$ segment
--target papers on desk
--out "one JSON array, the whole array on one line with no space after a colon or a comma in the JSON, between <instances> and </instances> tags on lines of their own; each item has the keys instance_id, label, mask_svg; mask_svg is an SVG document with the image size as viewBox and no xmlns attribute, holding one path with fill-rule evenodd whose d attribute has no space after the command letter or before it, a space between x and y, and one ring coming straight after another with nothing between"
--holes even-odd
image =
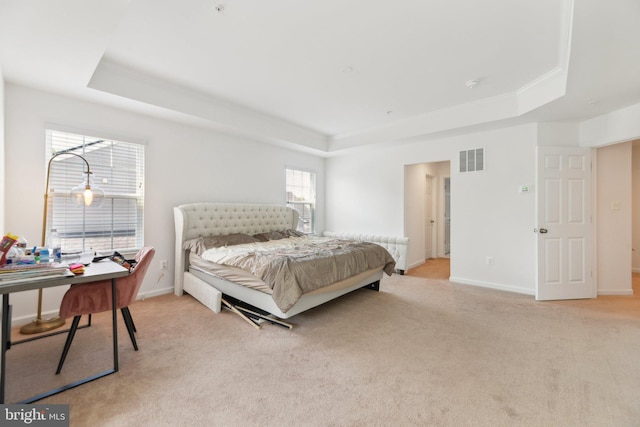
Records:
<instances>
[{"instance_id":1,"label":"papers on desk","mask_svg":"<svg viewBox=\"0 0 640 427\"><path fill-rule=\"evenodd\" d=\"M0 268L0 284L6 282L37 277L44 277L49 276L54 277L66 275L70 274L67 264L51 263L46 263L44 264L10 265Z\"/></svg>"}]
</instances>

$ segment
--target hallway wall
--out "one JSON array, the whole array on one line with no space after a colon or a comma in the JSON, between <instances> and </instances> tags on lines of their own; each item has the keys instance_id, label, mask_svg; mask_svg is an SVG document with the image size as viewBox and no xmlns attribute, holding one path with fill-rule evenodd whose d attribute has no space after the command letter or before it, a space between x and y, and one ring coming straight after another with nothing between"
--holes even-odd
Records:
<instances>
[{"instance_id":1,"label":"hallway wall","mask_svg":"<svg viewBox=\"0 0 640 427\"><path fill-rule=\"evenodd\" d=\"M632 271L635 272L640 273L640 139L632 142Z\"/></svg>"},{"instance_id":2,"label":"hallway wall","mask_svg":"<svg viewBox=\"0 0 640 427\"><path fill-rule=\"evenodd\" d=\"M632 196L632 142L626 142L597 149L596 216L597 223L596 242L597 276L597 289L598 295L632 295L630 266L632 266Z\"/></svg>"}]
</instances>

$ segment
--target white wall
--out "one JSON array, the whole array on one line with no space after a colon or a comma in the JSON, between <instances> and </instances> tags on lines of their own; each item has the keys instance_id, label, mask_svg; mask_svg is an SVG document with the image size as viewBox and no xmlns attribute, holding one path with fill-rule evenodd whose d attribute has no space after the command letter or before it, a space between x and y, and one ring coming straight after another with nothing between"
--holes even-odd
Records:
<instances>
[{"instance_id":1,"label":"white wall","mask_svg":"<svg viewBox=\"0 0 640 427\"><path fill-rule=\"evenodd\" d=\"M174 239L173 207L180 204L200 201L276 203L285 202L285 166L295 166L316 171L318 204L324 203L324 159L318 157L212 131L174 123L100 105L85 102L14 85L7 84L5 89L6 173L9 178L6 187L6 229L24 236L31 242L38 242L41 231L42 205L46 170L45 145L45 129L49 125L87 133L96 136L144 143L146 147L145 243L156 247L157 252L141 290L141 296L172 292L173 280ZM27 292L13 295L14 320L29 319L36 312L36 293ZM45 293L43 313L56 313L64 289L47 289ZM168 260L171 267L163 276L160 271L160 260ZM317 217L319 230L324 229L324 219L321 209Z\"/></svg>"},{"instance_id":2,"label":"white wall","mask_svg":"<svg viewBox=\"0 0 640 427\"><path fill-rule=\"evenodd\" d=\"M640 273L640 140L633 141L632 156L632 271Z\"/></svg>"},{"instance_id":3,"label":"white wall","mask_svg":"<svg viewBox=\"0 0 640 427\"><path fill-rule=\"evenodd\" d=\"M518 193L519 184L533 185L535 178L535 149L537 138L537 125L525 125L503 129L476 133L444 139L402 144L347 156L327 159L326 172L327 179L326 224L328 230L376 234L405 235L405 200L419 185L405 193L405 166L420 163L451 161L451 220L452 224L451 247L451 276L454 281L533 294L535 289L535 215L534 193ZM458 164L459 150L485 148L486 171L460 174ZM419 235L410 235L410 251L414 258L419 252L414 245L422 240ZM412 174L424 180L421 170L415 169ZM493 257L493 265L486 264L486 256Z\"/></svg>"},{"instance_id":4,"label":"white wall","mask_svg":"<svg viewBox=\"0 0 640 427\"><path fill-rule=\"evenodd\" d=\"M608 114L602 115L580 123L579 129L580 139L580 145L587 147L597 147L615 143L628 141L640 137L640 103L622 109Z\"/></svg>"},{"instance_id":5,"label":"white wall","mask_svg":"<svg viewBox=\"0 0 640 427\"><path fill-rule=\"evenodd\" d=\"M598 295L632 295L631 281L632 250L632 222L631 218L632 206L632 142L626 142L597 149L597 237L597 267Z\"/></svg>"},{"instance_id":6,"label":"white wall","mask_svg":"<svg viewBox=\"0 0 640 427\"><path fill-rule=\"evenodd\" d=\"M2 69L0 65L0 232L3 236L6 232L5 225L5 186L6 178L5 174L6 170L5 165L5 159L4 120L4 81Z\"/></svg>"},{"instance_id":7,"label":"white wall","mask_svg":"<svg viewBox=\"0 0 640 427\"><path fill-rule=\"evenodd\" d=\"M424 163L413 165L406 165L404 171L404 235L411 238L411 243L408 250L407 257L407 265L408 269L413 268L424 262L424 219L426 215L425 208L426 174L433 175L430 164Z\"/></svg>"}]
</instances>

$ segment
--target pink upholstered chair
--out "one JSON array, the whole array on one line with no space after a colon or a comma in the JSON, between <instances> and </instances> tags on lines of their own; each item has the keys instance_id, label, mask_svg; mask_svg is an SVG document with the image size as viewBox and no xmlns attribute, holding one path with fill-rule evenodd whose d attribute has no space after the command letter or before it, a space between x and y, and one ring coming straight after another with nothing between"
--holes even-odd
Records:
<instances>
[{"instance_id":1,"label":"pink upholstered chair","mask_svg":"<svg viewBox=\"0 0 640 427\"><path fill-rule=\"evenodd\" d=\"M112 284L110 279L103 281L73 285L66 292L61 303L59 316L64 319L74 317L57 369L56 374L60 373L80 321L82 315L108 311L112 309ZM156 250L152 247L148 246L142 248L135 256L136 263L128 276L116 280L116 303L121 312L135 351L139 350L134 335L136 331L128 306L135 300L147 270Z\"/></svg>"}]
</instances>

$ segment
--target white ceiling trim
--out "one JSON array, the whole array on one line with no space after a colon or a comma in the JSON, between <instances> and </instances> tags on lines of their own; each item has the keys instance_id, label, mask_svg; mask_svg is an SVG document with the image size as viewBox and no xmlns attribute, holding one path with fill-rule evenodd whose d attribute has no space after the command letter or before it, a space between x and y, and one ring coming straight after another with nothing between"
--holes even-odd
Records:
<instances>
[{"instance_id":1,"label":"white ceiling trim","mask_svg":"<svg viewBox=\"0 0 640 427\"><path fill-rule=\"evenodd\" d=\"M476 102L459 105L430 113L423 114L395 122L385 126L346 135L340 135L332 138L329 147L329 151L333 152L365 145L376 144L401 140L475 125L510 118L516 115L518 110L518 98L515 93L511 93L481 100Z\"/></svg>"},{"instance_id":2,"label":"white ceiling trim","mask_svg":"<svg viewBox=\"0 0 640 427\"><path fill-rule=\"evenodd\" d=\"M579 136L580 146L587 147L596 147L633 140L637 138L640 133L640 121L637 120L640 115L640 102L631 106L603 115L599 116L583 121L579 125Z\"/></svg>"},{"instance_id":3,"label":"white ceiling trim","mask_svg":"<svg viewBox=\"0 0 640 427\"><path fill-rule=\"evenodd\" d=\"M555 100L565 95L567 86L568 76L568 71L570 62L574 13L574 0L570 0L564 3L563 13L558 56L558 66L539 78L520 88L516 92L520 99L519 115L522 115L539 107Z\"/></svg>"},{"instance_id":4,"label":"white ceiling trim","mask_svg":"<svg viewBox=\"0 0 640 427\"><path fill-rule=\"evenodd\" d=\"M236 134L240 134L282 146L297 147L319 152L327 152L327 137L317 132L291 123L206 94L150 75L141 73L103 57L96 69L88 84L89 88L98 90L204 119L213 123L221 130Z\"/></svg>"},{"instance_id":5,"label":"white ceiling trim","mask_svg":"<svg viewBox=\"0 0 640 427\"><path fill-rule=\"evenodd\" d=\"M103 58L96 69L88 85L91 88L201 118L214 123L219 130L247 136L290 148L296 148L319 155L333 154L354 147L402 140L517 117L556 99L564 95L566 90L566 71L558 67L514 92L411 117L360 132L334 136L330 137L272 116L267 115L164 80L144 74Z\"/></svg>"},{"instance_id":6,"label":"white ceiling trim","mask_svg":"<svg viewBox=\"0 0 640 427\"><path fill-rule=\"evenodd\" d=\"M342 135L331 138L329 145L329 152L337 151L362 145L396 141L473 126L518 117L563 96L566 92L567 73L560 68L556 68L528 85L514 92L483 99L482 100L412 117L381 127L354 134Z\"/></svg>"}]
</instances>

